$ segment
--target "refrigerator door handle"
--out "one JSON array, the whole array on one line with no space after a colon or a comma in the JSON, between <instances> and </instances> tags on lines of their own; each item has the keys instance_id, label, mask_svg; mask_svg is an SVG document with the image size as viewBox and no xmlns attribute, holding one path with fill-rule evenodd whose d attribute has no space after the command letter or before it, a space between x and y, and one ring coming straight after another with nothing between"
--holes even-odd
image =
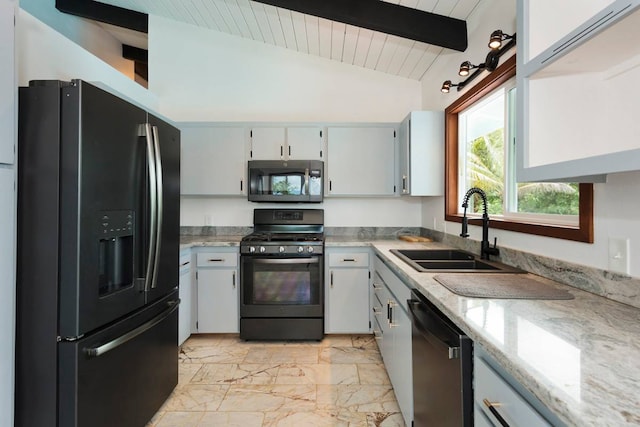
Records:
<instances>
[{"instance_id":1,"label":"refrigerator door handle","mask_svg":"<svg viewBox=\"0 0 640 427\"><path fill-rule=\"evenodd\" d=\"M134 329L105 344L98 346L99 347L84 348L83 351L87 356L93 358L98 357L122 345L145 332L164 320L165 319L178 309L180 301L172 301L168 303L168 308L157 316Z\"/></svg>"},{"instance_id":2,"label":"refrigerator door handle","mask_svg":"<svg viewBox=\"0 0 640 427\"><path fill-rule=\"evenodd\" d=\"M145 292L148 292L152 286L152 282L154 276L156 240L157 234L157 182L155 152L152 130L150 123L145 123L145 131L149 180L149 200L150 206L149 243L147 265L145 279Z\"/></svg>"},{"instance_id":3,"label":"refrigerator door handle","mask_svg":"<svg viewBox=\"0 0 640 427\"><path fill-rule=\"evenodd\" d=\"M157 204L156 214L157 218L156 223L156 241L154 261L154 266L151 284L151 288L156 288L157 282L157 277L159 266L162 237L163 213L163 173L160 148L159 145L159 136L157 126L153 126L153 134L152 132L155 155L156 171L156 182Z\"/></svg>"}]
</instances>

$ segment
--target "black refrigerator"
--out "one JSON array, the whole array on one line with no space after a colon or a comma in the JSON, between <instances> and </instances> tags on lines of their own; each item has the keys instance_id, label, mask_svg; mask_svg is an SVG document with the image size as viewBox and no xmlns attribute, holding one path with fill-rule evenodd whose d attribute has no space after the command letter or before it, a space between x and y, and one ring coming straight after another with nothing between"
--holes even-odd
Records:
<instances>
[{"instance_id":1,"label":"black refrigerator","mask_svg":"<svg viewBox=\"0 0 640 427\"><path fill-rule=\"evenodd\" d=\"M19 90L17 280L15 426L20 427L108 427L144 426L161 406L177 384L178 368L177 325L178 307L180 130L141 108L101 88L81 80L64 81L34 81Z\"/></svg>"}]
</instances>

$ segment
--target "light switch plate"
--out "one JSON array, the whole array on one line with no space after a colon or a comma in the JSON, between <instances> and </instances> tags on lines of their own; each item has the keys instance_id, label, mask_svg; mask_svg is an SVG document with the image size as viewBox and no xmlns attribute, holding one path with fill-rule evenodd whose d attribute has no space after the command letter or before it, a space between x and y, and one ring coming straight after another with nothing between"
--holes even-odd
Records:
<instances>
[{"instance_id":1,"label":"light switch plate","mask_svg":"<svg viewBox=\"0 0 640 427\"><path fill-rule=\"evenodd\" d=\"M611 271L629 275L630 270L629 261L629 238L617 238L609 237L608 269Z\"/></svg>"}]
</instances>

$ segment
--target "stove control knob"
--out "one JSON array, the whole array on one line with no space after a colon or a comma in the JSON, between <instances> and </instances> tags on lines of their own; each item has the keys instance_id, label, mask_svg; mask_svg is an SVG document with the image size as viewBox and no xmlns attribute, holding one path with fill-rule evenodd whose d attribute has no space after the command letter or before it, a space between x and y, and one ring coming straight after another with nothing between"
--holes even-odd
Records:
<instances>
[{"instance_id":1,"label":"stove control knob","mask_svg":"<svg viewBox=\"0 0 640 427\"><path fill-rule=\"evenodd\" d=\"M299 246L297 249L298 254L299 253L302 253L304 251L304 247L303 246Z\"/></svg>"},{"instance_id":2,"label":"stove control knob","mask_svg":"<svg viewBox=\"0 0 640 427\"><path fill-rule=\"evenodd\" d=\"M309 253L313 253L314 252L314 248L311 246L310 245L307 249L307 250Z\"/></svg>"},{"instance_id":3,"label":"stove control knob","mask_svg":"<svg viewBox=\"0 0 640 427\"><path fill-rule=\"evenodd\" d=\"M285 247L281 246L279 248L279 252L281 253L285 252Z\"/></svg>"},{"instance_id":4,"label":"stove control knob","mask_svg":"<svg viewBox=\"0 0 640 427\"><path fill-rule=\"evenodd\" d=\"M266 248L263 246L262 245L259 249L260 253L262 253L266 252Z\"/></svg>"},{"instance_id":5,"label":"stove control knob","mask_svg":"<svg viewBox=\"0 0 640 427\"><path fill-rule=\"evenodd\" d=\"M252 246L250 247L249 248L249 252L251 253L255 253L256 249L256 248Z\"/></svg>"}]
</instances>

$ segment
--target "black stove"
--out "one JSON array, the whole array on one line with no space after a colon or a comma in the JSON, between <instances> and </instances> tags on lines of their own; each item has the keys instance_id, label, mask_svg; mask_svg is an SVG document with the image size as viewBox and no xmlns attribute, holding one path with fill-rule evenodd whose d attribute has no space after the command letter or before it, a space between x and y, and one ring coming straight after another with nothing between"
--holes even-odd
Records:
<instances>
[{"instance_id":1,"label":"black stove","mask_svg":"<svg viewBox=\"0 0 640 427\"><path fill-rule=\"evenodd\" d=\"M324 246L324 220L323 210L319 209L255 209L254 214L254 232L244 237L240 243L240 254L254 254L277 255L322 254Z\"/></svg>"},{"instance_id":2,"label":"black stove","mask_svg":"<svg viewBox=\"0 0 640 427\"><path fill-rule=\"evenodd\" d=\"M323 259L324 245L324 212L320 209L254 209L254 232L244 237L240 245L240 261L241 265L240 284L241 297L240 310L240 338L247 340L319 340L323 338L324 306L324 263Z\"/></svg>"}]
</instances>

